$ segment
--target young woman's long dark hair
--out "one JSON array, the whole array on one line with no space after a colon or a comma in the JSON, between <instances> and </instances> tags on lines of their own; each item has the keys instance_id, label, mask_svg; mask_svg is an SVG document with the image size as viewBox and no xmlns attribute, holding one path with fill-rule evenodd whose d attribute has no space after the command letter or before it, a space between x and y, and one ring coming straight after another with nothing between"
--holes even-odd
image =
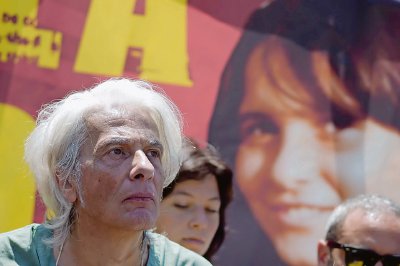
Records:
<instances>
[{"instance_id":1,"label":"young woman's long dark hair","mask_svg":"<svg viewBox=\"0 0 400 266\"><path fill-rule=\"evenodd\" d=\"M203 256L211 262L212 257L220 248L225 238L226 230L226 208L232 200L233 193L232 190L232 172L231 170L220 157L217 151L211 144L201 148L198 143L193 139L188 139L185 143L183 149L183 162L175 180L163 190L163 198L168 197L174 189L177 183L181 183L188 180L203 180L207 175L212 174L216 179L221 203L219 211L219 225L207 251Z\"/></svg>"},{"instance_id":2,"label":"young woman's long dark hair","mask_svg":"<svg viewBox=\"0 0 400 266\"><path fill-rule=\"evenodd\" d=\"M234 169L237 150L241 140L239 114L240 106L244 95L246 62L256 47L272 36L278 37L293 42L309 51L324 51L329 55L330 65L339 79L343 81L352 97L358 101L361 116L370 116L385 125L400 129L400 74L398 70L380 68L384 78L372 81L364 78L373 78L373 63L384 57L390 61L399 61L400 55L399 49L390 49L400 45L400 31L396 30L400 24L399 3L393 0L329 0L325 1L313 0L277 0L254 11L245 25L242 36L233 51L226 65L221 78L219 90L209 127L209 142L217 148L230 166ZM269 262L275 265L286 265L276 257L269 239L263 233L254 219L239 188L235 185L235 200L228 216L232 219L231 228L236 231L235 238L225 243L231 248L225 255L241 251L240 259L232 259L228 256L222 261L225 263L250 265ZM340 127L352 122L352 117L342 115L346 112L330 98L332 121ZM375 110L371 110L371 101L385 107ZM306 61L300 71L308 71ZM372 87L365 86L367 83L376 85ZM375 36L379 31L380 37ZM262 250L257 248L263 246Z\"/></svg>"}]
</instances>

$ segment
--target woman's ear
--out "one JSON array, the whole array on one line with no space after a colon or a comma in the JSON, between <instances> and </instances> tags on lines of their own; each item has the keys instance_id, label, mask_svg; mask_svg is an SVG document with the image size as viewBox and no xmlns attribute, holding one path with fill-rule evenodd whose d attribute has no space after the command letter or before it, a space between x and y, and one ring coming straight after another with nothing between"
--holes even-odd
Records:
<instances>
[{"instance_id":1,"label":"woman's ear","mask_svg":"<svg viewBox=\"0 0 400 266\"><path fill-rule=\"evenodd\" d=\"M329 248L325 240L320 240L318 243L318 249L317 247L318 253L318 266L327 266L330 258L330 253Z\"/></svg>"},{"instance_id":2,"label":"woman's ear","mask_svg":"<svg viewBox=\"0 0 400 266\"><path fill-rule=\"evenodd\" d=\"M72 204L77 200L77 192L76 187L74 182L71 182L71 180L69 178L65 179L60 178L60 174L56 172L57 184L65 199Z\"/></svg>"}]
</instances>

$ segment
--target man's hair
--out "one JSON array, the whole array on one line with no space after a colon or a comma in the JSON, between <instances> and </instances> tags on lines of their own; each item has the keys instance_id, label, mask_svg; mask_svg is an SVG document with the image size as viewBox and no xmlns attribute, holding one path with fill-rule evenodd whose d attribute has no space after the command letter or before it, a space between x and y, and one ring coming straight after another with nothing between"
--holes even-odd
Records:
<instances>
[{"instance_id":1,"label":"man's hair","mask_svg":"<svg viewBox=\"0 0 400 266\"><path fill-rule=\"evenodd\" d=\"M76 185L78 198L83 205L85 200L82 198L80 152L82 147L88 139L89 135L86 118L95 112L103 111L124 112L123 107L138 107L146 110L157 127L164 150L161 159L164 178L164 187L168 185L174 178L179 169L181 161L182 129L182 119L177 107L160 89L145 81L124 79L110 79L88 89L72 93L60 100L49 104L43 107L38 114L36 127L27 140L25 146L25 158L35 176L38 190L48 211L52 215L45 225L54 230L54 237L47 242L56 246L61 244L70 233L71 227L76 218L74 206L64 198L63 194L58 185L57 178L64 186L68 182Z\"/></svg>"},{"instance_id":2,"label":"man's hair","mask_svg":"<svg viewBox=\"0 0 400 266\"><path fill-rule=\"evenodd\" d=\"M356 210L361 210L368 214L378 215L388 213L394 214L400 218L400 205L399 205L390 199L379 195L367 195L363 194L347 200L342 203L334 209L328 220L326 227L326 235L325 239L328 240L338 241L341 236L341 232L344 222L350 213Z\"/></svg>"},{"instance_id":3,"label":"man's hair","mask_svg":"<svg viewBox=\"0 0 400 266\"><path fill-rule=\"evenodd\" d=\"M205 258L211 261L212 256L218 251L224 240L226 227L225 216L226 208L232 200L233 195L232 184L232 171L221 158L216 149L210 144L202 148L200 146L194 139L188 139L184 142L182 156L183 162L175 180L168 186L164 189L163 194L164 198L171 194L177 183L181 183L188 180L203 180L209 173L215 176L217 182L221 205L219 211L219 224L216 232L212 240L208 249L204 255Z\"/></svg>"}]
</instances>

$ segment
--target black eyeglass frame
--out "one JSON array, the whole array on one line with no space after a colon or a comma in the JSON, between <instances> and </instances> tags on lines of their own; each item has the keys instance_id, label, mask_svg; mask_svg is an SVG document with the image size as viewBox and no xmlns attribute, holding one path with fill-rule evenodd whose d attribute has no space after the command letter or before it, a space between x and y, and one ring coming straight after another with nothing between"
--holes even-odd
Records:
<instances>
[{"instance_id":1,"label":"black eyeglass frame","mask_svg":"<svg viewBox=\"0 0 400 266\"><path fill-rule=\"evenodd\" d=\"M400 254L389 254L381 255L372 250L368 249L356 248L349 245L339 243L335 241L331 240L327 240L327 246L331 249L335 248L344 250L345 254L345 262L347 266L351 263L357 260L359 261L363 261L363 265L368 266L374 266L378 261L382 262L383 266L400 266Z\"/></svg>"}]
</instances>

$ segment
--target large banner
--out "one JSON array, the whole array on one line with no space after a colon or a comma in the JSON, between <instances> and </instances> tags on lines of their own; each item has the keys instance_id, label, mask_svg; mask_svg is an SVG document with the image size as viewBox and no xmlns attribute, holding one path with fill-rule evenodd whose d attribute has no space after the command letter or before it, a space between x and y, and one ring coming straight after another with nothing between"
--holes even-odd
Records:
<instances>
[{"instance_id":1,"label":"large banner","mask_svg":"<svg viewBox=\"0 0 400 266\"><path fill-rule=\"evenodd\" d=\"M228 235L215 260L215 265L273 265L310 266L316 264L316 242L324 237L324 227L331 210L345 199L361 193L375 193L387 196L400 203L400 61L400 4L395 0L187 0L0 0L0 233L34 222L42 222L45 210L36 191L32 175L23 160L24 141L34 126L37 110L44 104L62 97L70 91L83 89L109 77L125 77L145 79L162 87L181 109L185 119L185 134L212 143L220 152L235 172L235 199L227 211Z\"/></svg>"}]
</instances>

